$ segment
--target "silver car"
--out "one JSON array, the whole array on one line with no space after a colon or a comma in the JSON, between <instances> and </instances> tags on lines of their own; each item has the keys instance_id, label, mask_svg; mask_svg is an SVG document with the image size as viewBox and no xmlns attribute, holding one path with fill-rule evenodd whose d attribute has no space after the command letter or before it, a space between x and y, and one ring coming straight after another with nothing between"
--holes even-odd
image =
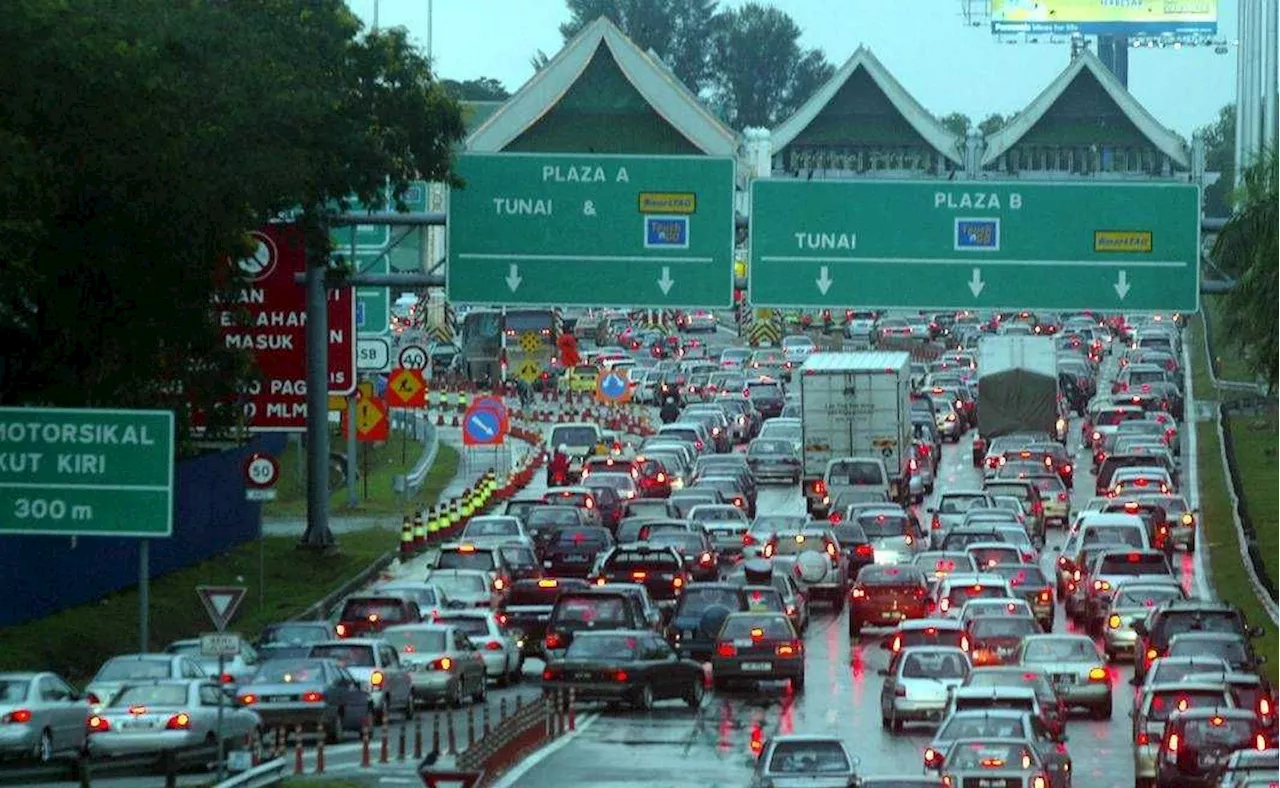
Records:
<instances>
[{"instance_id":1,"label":"silver car","mask_svg":"<svg viewBox=\"0 0 1280 788\"><path fill-rule=\"evenodd\" d=\"M383 723L397 710L403 711L406 719L412 718L414 711L411 677L401 663L395 649L386 640L369 638L350 638L345 640L329 641L313 645L309 656L313 658L334 659L358 681L369 695L375 714L375 722Z\"/></svg>"},{"instance_id":2,"label":"silver car","mask_svg":"<svg viewBox=\"0 0 1280 788\"><path fill-rule=\"evenodd\" d=\"M243 706L237 706L218 684L205 681L162 680L124 685L109 704L88 720L88 750L93 757L113 757L176 752L204 762L216 747L218 708L222 708L222 739L230 749L244 748L247 736L260 737L261 721L257 713Z\"/></svg>"},{"instance_id":3,"label":"silver car","mask_svg":"<svg viewBox=\"0 0 1280 788\"><path fill-rule=\"evenodd\" d=\"M804 786L808 788L844 788L860 785L857 770L861 760L851 755L839 737L820 735L787 734L773 737L764 743L761 754L756 763L750 784L751 788L787 788L791 786Z\"/></svg>"},{"instance_id":4,"label":"silver car","mask_svg":"<svg viewBox=\"0 0 1280 788\"><path fill-rule=\"evenodd\" d=\"M458 540L481 547L494 547L514 541L533 544L519 518L505 515L487 515L470 519Z\"/></svg>"},{"instance_id":5,"label":"silver car","mask_svg":"<svg viewBox=\"0 0 1280 788\"><path fill-rule=\"evenodd\" d=\"M493 611L454 611L440 617L438 624L456 627L467 635L471 643L483 658L487 677L494 679L502 687L522 678L523 658L515 640L504 631Z\"/></svg>"},{"instance_id":6,"label":"silver car","mask_svg":"<svg viewBox=\"0 0 1280 788\"><path fill-rule=\"evenodd\" d=\"M77 691L55 673L0 673L0 758L29 757L43 763L61 756L75 757L84 749L86 722L90 714L90 706Z\"/></svg>"},{"instance_id":7,"label":"silver car","mask_svg":"<svg viewBox=\"0 0 1280 788\"><path fill-rule=\"evenodd\" d=\"M1068 707L1086 707L1095 719L1109 720L1113 711L1112 678L1105 659L1092 639L1084 635L1064 634L1044 634L1025 637L1014 660L1016 664L1036 668L1046 673Z\"/></svg>"},{"instance_id":8,"label":"silver car","mask_svg":"<svg viewBox=\"0 0 1280 788\"><path fill-rule=\"evenodd\" d=\"M1107 658L1113 662L1121 658L1132 660L1138 636L1132 627L1136 621L1144 621L1151 609L1171 599L1186 599L1186 593L1180 584L1172 579L1168 581L1152 581L1143 579L1122 582L1115 587L1109 604L1103 614L1102 631L1103 646Z\"/></svg>"},{"instance_id":9,"label":"silver car","mask_svg":"<svg viewBox=\"0 0 1280 788\"><path fill-rule=\"evenodd\" d=\"M493 590L492 581L487 571L481 570L451 569L434 569L427 574L426 582L437 587L446 595L448 601L446 608L489 608L498 600L498 594Z\"/></svg>"},{"instance_id":10,"label":"silver car","mask_svg":"<svg viewBox=\"0 0 1280 788\"><path fill-rule=\"evenodd\" d=\"M206 678L208 673L190 656L153 653L140 653L112 657L102 666L86 688L86 696L94 712L110 704L115 696L125 684L146 681L169 679L183 679L188 680Z\"/></svg>"},{"instance_id":11,"label":"silver car","mask_svg":"<svg viewBox=\"0 0 1280 788\"><path fill-rule=\"evenodd\" d=\"M950 529L961 524L967 512L975 508L996 508L994 498L989 494L980 490L943 492L935 506L926 511L930 516L930 534L932 547L938 548L946 534Z\"/></svg>"},{"instance_id":12,"label":"silver car","mask_svg":"<svg viewBox=\"0 0 1280 788\"><path fill-rule=\"evenodd\" d=\"M950 747L940 771L946 785L955 786L999 786L1006 788L1047 788L1051 779L1040 754L1032 740L1017 738L992 738L957 739Z\"/></svg>"},{"instance_id":13,"label":"silver car","mask_svg":"<svg viewBox=\"0 0 1280 788\"><path fill-rule=\"evenodd\" d=\"M261 661L256 651L244 638L240 638L240 650L237 655L224 659L221 673L219 673L219 658L204 656L201 651L201 641L197 638L174 641L166 647L165 652L169 654L189 656L199 664L206 674L217 677L222 684L239 684L249 680L259 667Z\"/></svg>"},{"instance_id":14,"label":"silver car","mask_svg":"<svg viewBox=\"0 0 1280 788\"><path fill-rule=\"evenodd\" d=\"M956 647L921 646L904 649L896 660L892 671L881 670L885 678L880 697L880 711L882 727L895 733L901 731L904 723L919 721L936 722L941 720L947 707L949 694L960 685L971 670L971 664L965 651Z\"/></svg>"},{"instance_id":15,"label":"silver car","mask_svg":"<svg viewBox=\"0 0 1280 788\"><path fill-rule=\"evenodd\" d=\"M465 633L457 627L431 624L416 624L390 627L382 634L400 653L401 662L410 672L415 699L429 702L439 700L455 708L461 707L464 697L469 696L475 703L483 703L487 695L487 680L484 660Z\"/></svg>"}]
</instances>

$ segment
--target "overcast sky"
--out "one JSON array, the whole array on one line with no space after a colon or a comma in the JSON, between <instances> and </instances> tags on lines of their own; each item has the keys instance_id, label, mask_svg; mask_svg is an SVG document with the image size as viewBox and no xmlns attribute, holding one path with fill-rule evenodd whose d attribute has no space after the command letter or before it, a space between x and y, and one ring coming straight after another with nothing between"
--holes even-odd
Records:
<instances>
[{"instance_id":1,"label":"overcast sky","mask_svg":"<svg viewBox=\"0 0 1280 788\"><path fill-rule=\"evenodd\" d=\"M1026 106L1069 62L1069 45L1062 44L998 43L986 27L968 27L960 11L965 0L765 0L791 15L803 31L802 45L821 49L837 67L864 43L925 107L939 116L961 110L977 121L993 112L1009 114ZM529 58L539 48L553 56L563 43L557 27L569 18L563 0L434 0L432 53L441 77L462 80L485 76L498 79L513 93L532 75ZM1129 89L1159 121L1189 138L1196 128L1212 121L1220 107L1234 100L1236 48L1224 55L1214 54L1212 47L1185 47L1181 49L1131 49ZM369 26L377 3L380 27L404 26L425 51L428 37L428 0L346 0ZM1219 38L1236 38L1236 1L1220 2ZM722 5L739 7L744 0L722 0Z\"/></svg>"}]
</instances>

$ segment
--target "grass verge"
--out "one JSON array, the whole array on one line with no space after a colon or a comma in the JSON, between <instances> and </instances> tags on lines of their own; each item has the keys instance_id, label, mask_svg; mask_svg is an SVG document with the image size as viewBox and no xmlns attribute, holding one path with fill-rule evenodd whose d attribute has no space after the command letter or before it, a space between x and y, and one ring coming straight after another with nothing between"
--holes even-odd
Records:
<instances>
[{"instance_id":1,"label":"grass verge","mask_svg":"<svg viewBox=\"0 0 1280 788\"><path fill-rule=\"evenodd\" d=\"M297 614L356 575L387 551L395 548L395 539L384 529L372 528L339 534L340 551L330 555L297 550L297 537L270 537L252 541L196 565L151 580L150 648L158 650L174 640L193 637L212 628L194 590L197 585L244 585L248 590L230 629L252 640L264 626ZM0 630L0 670L54 670L76 684L86 683L109 656L138 651L138 593L133 587L35 621ZM443 445L418 497L432 503L452 478L459 462L456 450Z\"/></svg>"},{"instance_id":2,"label":"grass verge","mask_svg":"<svg viewBox=\"0 0 1280 788\"><path fill-rule=\"evenodd\" d=\"M1280 488L1280 463L1277 458L1277 420L1274 414L1259 416L1236 416L1230 421L1236 464L1240 475L1244 498L1269 577L1280 580L1280 515L1276 491Z\"/></svg>"},{"instance_id":3,"label":"grass verge","mask_svg":"<svg viewBox=\"0 0 1280 788\"><path fill-rule=\"evenodd\" d=\"M337 488L330 497L330 511L337 515L373 515L402 513L406 505L392 487L393 477L407 473L422 455L423 444L401 433L393 433L389 441L383 444L360 444L358 458L359 477L357 484L358 502L356 506L349 506L345 484ZM300 445L291 441L279 460L281 471L276 500L264 504L263 512L266 517L302 517L306 511L306 479L297 473ZM427 480L413 501L426 504L433 502L423 499L423 493L431 487L432 475L447 474L446 481L452 478L457 469L457 453L450 455L442 445Z\"/></svg>"},{"instance_id":4,"label":"grass verge","mask_svg":"<svg viewBox=\"0 0 1280 788\"><path fill-rule=\"evenodd\" d=\"M1211 334L1214 344L1212 348L1216 365L1216 375L1220 380L1231 381L1253 382L1258 378L1249 369L1239 348L1227 340L1220 316L1224 308L1223 296L1204 296L1202 314L1211 324Z\"/></svg>"}]
</instances>

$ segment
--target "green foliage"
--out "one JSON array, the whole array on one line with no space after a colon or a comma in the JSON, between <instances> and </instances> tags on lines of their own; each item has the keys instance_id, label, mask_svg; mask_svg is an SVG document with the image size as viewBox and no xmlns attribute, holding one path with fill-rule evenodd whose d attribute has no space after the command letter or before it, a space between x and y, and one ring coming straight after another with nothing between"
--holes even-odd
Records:
<instances>
[{"instance_id":1,"label":"green foliage","mask_svg":"<svg viewBox=\"0 0 1280 788\"><path fill-rule=\"evenodd\" d=\"M998 113L993 113L977 125L977 130L984 136L988 136L995 133L1000 130L1012 120L1012 116L1008 118Z\"/></svg>"},{"instance_id":2,"label":"green foliage","mask_svg":"<svg viewBox=\"0 0 1280 788\"><path fill-rule=\"evenodd\" d=\"M209 427L215 435L233 427L236 409L210 407L227 401L253 371L247 356L224 347L208 303L233 283L216 263L245 251L247 230L300 205L314 261L326 261L329 241L316 206L332 205L353 194L368 198L382 191L387 177L400 189L415 178L449 180L452 147L463 133L458 105L431 77L429 67L399 29L361 36L360 23L341 0L226 0L220 1L16 0L0 16L0 70L7 82L0 96L0 294L0 403L185 409L190 400L210 412Z\"/></svg>"},{"instance_id":3,"label":"green foliage","mask_svg":"<svg viewBox=\"0 0 1280 788\"><path fill-rule=\"evenodd\" d=\"M939 119L940 123L945 127L953 134L960 137L966 137L973 126L972 121L967 114L959 112L953 112Z\"/></svg>"},{"instance_id":4,"label":"green foliage","mask_svg":"<svg viewBox=\"0 0 1280 788\"><path fill-rule=\"evenodd\" d=\"M511 95L499 80L487 77L481 77L477 79L461 81L445 79L441 82L445 90L455 99L461 101L505 101Z\"/></svg>"},{"instance_id":5,"label":"green foliage","mask_svg":"<svg viewBox=\"0 0 1280 788\"><path fill-rule=\"evenodd\" d=\"M601 16L609 18L643 51L653 51L671 70L680 81L696 94L708 87L713 76L711 39L709 33L717 25L716 0L566 0L571 19L559 27L562 35L567 42Z\"/></svg>"},{"instance_id":6,"label":"green foliage","mask_svg":"<svg viewBox=\"0 0 1280 788\"><path fill-rule=\"evenodd\" d=\"M1226 338L1240 349L1251 370L1276 388L1280 345L1276 328L1280 318L1280 291L1277 286L1280 239L1277 234L1279 190L1277 185L1277 153L1272 148L1245 170L1240 187L1234 197L1236 210L1218 236L1211 253L1218 268L1236 280L1236 284L1224 298L1221 319Z\"/></svg>"},{"instance_id":7,"label":"green foliage","mask_svg":"<svg viewBox=\"0 0 1280 788\"><path fill-rule=\"evenodd\" d=\"M1196 133L1202 136L1205 148L1205 167L1207 171L1220 173L1219 181L1203 189L1203 207L1206 217L1225 217L1231 214L1231 204L1235 175L1235 104L1229 104L1221 108L1215 121L1198 129Z\"/></svg>"}]
</instances>

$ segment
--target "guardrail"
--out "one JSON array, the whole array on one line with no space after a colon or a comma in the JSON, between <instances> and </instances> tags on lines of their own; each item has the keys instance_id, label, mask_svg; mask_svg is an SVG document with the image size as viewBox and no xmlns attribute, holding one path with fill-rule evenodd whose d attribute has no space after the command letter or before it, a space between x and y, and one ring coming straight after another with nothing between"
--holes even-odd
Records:
<instances>
[{"instance_id":1,"label":"guardrail","mask_svg":"<svg viewBox=\"0 0 1280 788\"><path fill-rule=\"evenodd\" d=\"M406 474L392 481L398 493L408 496L419 491L436 459L439 449L439 438L435 424L428 419L422 417L421 411L402 410L392 410L391 424L393 428L409 433L413 438L424 444L424 449L419 458Z\"/></svg>"},{"instance_id":2,"label":"guardrail","mask_svg":"<svg viewBox=\"0 0 1280 788\"><path fill-rule=\"evenodd\" d=\"M95 760L83 757L73 761L52 762L47 764L13 764L0 769L0 786L26 786L36 784L78 780L83 785L91 785L94 777L108 778L121 777L150 773L157 762L157 755L129 756L107 760Z\"/></svg>"},{"instance_id":3,"label":"guardrail","mask_svg":"<svg viewBox=\"0 0 1280 788\"><path fill-rule=\"evenodd\" d=\"M259 765L226 780L215 784L214 788L263 788L281 783L289 773L287 758L277 758Z\"/></svg>"},{"instance_id":4,"label":"guardrail","mask_svg":"<svg viewBox=\"0 0 1280 788\"><path fill-rule=\"evenodd\" d=\"M489 786L531 751L573 729L576 723L573 694L555 690L525 704L519 697L512 712L509 716L505 699L500 703L498 723L490 729L486 728L483 736L473 740L468 735L469 745L456 759L453 772L424 770L423 777L442 779L451 774L464 773L476 779L477 788Z\"/></svg>"}]
</instances>

